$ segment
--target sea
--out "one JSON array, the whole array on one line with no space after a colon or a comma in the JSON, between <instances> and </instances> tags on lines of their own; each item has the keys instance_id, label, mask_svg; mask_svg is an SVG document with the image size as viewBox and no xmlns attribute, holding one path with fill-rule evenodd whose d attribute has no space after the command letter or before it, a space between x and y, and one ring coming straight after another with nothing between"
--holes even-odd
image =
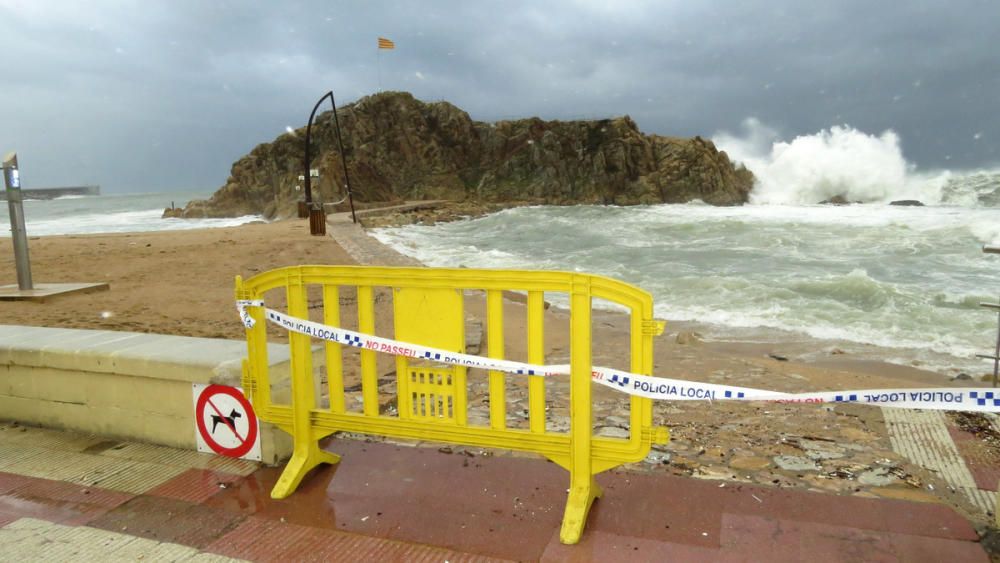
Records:
<instances>
[{"instance_id":1,"label":"sea","mask_svg":"<svg viewBox=\"0 0 1000 563\"><path fill-rule=\"evenodd\" d=\"M884 361L926 369L952 378L963 372L975 377L992 372L992 361L977 359L976 354L993 354L997 342L998 314L979 305L1000 299L1000 254L984 254L983 245L1000 245L1000 168L920 171L903 157L900 140L891 130L875 136L844 125L785 141L757 123L749 122L741 135L719 134L713 139L718 147L753 171L757 180L749 205L719 208L696 202L682 205L534 207L513 208L489 216L430 226L416 225L375 230L375 238L431 266L565 270L610 276L638 286L653 294L656 316L695 327L707 339L774 344L777 353L794 341L797 358L809 360L837 357ZM836 195L856 204L834 205L819 203ZM924 206L893 206L891 201L918 200Z\"/></svg>"}]
</instances>

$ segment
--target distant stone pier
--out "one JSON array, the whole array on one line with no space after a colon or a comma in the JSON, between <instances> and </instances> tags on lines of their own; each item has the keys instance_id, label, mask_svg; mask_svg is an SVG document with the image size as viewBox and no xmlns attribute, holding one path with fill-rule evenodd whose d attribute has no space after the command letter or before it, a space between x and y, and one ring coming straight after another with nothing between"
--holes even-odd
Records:
<instances>
[{"instance_id":1,"label":"distant stone pier","mask_svg":"<svg viewBox=\"0 0 1000 563\"><path fill-rule=\"evenodd\" d=\"M38 200L49 200L64 196L78 195L81 196L93 196L100 195L100 185L86 185L84 186L56 187L44 188L21 189L23 199ZM0 191L0 200L6 200L6 193Z\"/></svg>"}]
</instances>

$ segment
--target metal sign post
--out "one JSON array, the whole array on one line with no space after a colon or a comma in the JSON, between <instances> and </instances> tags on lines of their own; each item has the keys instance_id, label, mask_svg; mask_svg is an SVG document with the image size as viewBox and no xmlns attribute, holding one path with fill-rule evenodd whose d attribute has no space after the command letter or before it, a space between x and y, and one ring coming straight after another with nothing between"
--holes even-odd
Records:
<instances>
[{"instance_id":1,"label":"metal sign post","mask_svg":"<svg viewBox=\"0 0 1000 563\"><path fill-rule=\"evenodd\" d=\"M18 284L19 290L29 290L33 289L27 238L24 217L21 189L16 152L11 152L4 157L2 167L8 204Z\"/></svg>"}]
</instances>

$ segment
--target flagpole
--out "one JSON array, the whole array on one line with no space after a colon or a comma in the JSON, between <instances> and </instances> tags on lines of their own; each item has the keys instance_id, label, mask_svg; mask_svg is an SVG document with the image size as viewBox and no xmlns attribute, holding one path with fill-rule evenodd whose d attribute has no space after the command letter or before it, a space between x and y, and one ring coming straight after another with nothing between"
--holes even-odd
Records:
<instances>
[{"instance_id":1,"label":"flagpole","mask_svg":"<svg viewBox=\"0 0 1000 563\"><path fill-rule=\"evenodd\" d=\"M381 48L377 47L377 61L378 83L378 92L382 91L381 83L380 60L380 56Z\"/></svg>"}]
</instances>

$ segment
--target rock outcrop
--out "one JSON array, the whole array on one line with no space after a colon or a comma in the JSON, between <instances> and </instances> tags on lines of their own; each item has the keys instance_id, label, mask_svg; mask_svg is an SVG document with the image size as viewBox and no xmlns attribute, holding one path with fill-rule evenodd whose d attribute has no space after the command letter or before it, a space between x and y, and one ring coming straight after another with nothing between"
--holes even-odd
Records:
<instances>
[{"instance_id":1,"label":"rock outcrop","mask_svg":"<svg viewBox=\"0 0 1000 563\"><path fill-rule=\"evenodd\" d=\"M738 205L744 203L753 184L753 175L742 166L737 167L709 141L698 137L687 139L643 134L629 116L593 121L546 121L535 118L488 123L473 121L467 113L447 102L423 103L407 93L390 92L371 95L337 110L355 202L437 199L492 202L523 201L552 204L600 203L609 204L679 203L699 199L714 205ZM226 184L208 200L193 201L178 215L188 217L213 217L260 213L268 218L292 216L303 193L295 189L303 172L304 128L258 146L234 164ZM344 170L337 144L332 111L320 115L313 124L312 168L320 169L320 179L312 185L314 201L333 202L343 198Z\"/></svg>"}]
</instances>

